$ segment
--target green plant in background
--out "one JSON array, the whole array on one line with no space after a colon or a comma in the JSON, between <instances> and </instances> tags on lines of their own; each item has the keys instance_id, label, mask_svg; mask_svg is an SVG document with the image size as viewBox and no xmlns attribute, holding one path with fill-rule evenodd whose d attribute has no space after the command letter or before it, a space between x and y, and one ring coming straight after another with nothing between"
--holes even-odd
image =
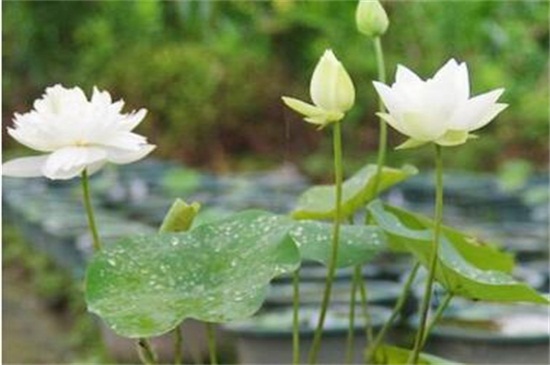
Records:
<instances>
[{"instance_id":1,"label":"green plant in background","mask_svg":"<svg viewBox=\"0 0 550 365\"><path fill-rule=\"evenodd\" d=\"M533 166L529 161L516 159L508 161L501 166L498 172L499 182L503 190L508 191L512 191L524 187L528 179L531 175L533 171Z\"/></svg>"},{"instance_id":2,"label":"green plant in background","mask_svg":"<svg viewBox=\"0 0 550 365\"><path fill-rule=\"evenodd\" d=\"M470 83L466 66L451 59L432 78L425 81L401 65L391 87L385 84L385 68L380 37L389 28L386 13L378 2L360 1L356 21L361 32L373 37L379 82L373 84L388 112L378 114L381 120L377 165L367 164L344 181L342 146L344 117L350 115L346 128L355 128L352 109L355 101L355 88L347 71L331 50L325 51L314 70L310 86L312 105L286 96L283 101L319 128L333 127L334 185L315 186L302 193L293 212L287 215L255 210L239 212L218 220L192 225L200 205L175 201L156 234L129 236L103 248L95 223L87 177L108 162L129 163L144 157L154 148L141 136L132 132L146 114L142 111L121 115L122 102L113 103L109 93L96 90L89 102L80 88L49 87L43 98L36 101L33 112L16 116L15 127L8 132L23 145L49 154L12 160L3 164L3 174L21 177L45 176L58 181L81 176L84 201L96 249L86 271L85 300L89 311L96 314L119 335L135 340L142 362L150 365L159 361L148 338L174 332L175 363L181 362L181 325L188 317L208 323L210 363L218 363L212 324L228 322L253 316L263 304L270 281L281 274L293 274L294 313L293 362L300 362L298 316L300 264L308 260L318 261L329 268L323 298L308 362L316 363L336 268L355 267L352 292L360 291L368 341L364 361L385 364L423 363L431 364L445 361L421 352L429 335L452 298L549 304L548 298L509 276L515 264L508 254L479 243L469 235L443 225L443 148L465 144L473 131L485 126L507 106L497 102L501 89L470 98ZM240 19L237 32L212 3L151 3L130 6L129 22L149 29L142 48L127 49L125 57L147 54L151 47L159 47L142 68L125 67L123 62L107 68L123 80L117 85L127 85L131 100L141 101L151 93L157 113L177 113L167 119L178 136L185 133L177 121L194 115L206 124L195 126L212 130L194 133L196 147L209 145L217 118L227 116L224 107L235 101L253 115L261 109L262 103L236 97L215 105L204 101L238 91L255 94L263 80L247 89L245 81L252 76L247 68L259 49L270 49L265 43L233 60L223 58L246 39L240 30L265 23L280 36L297 24L317 32L327 27L327 40L346 33L319 21L341 4L310 3L302 5L278 4L274 10L263 4L230 3L219 6ZM417 170L409 165L399 169L386 166L386 122L409 139L400 148L412 148L427 144L435 145L436 187L435 219L431 219L381 202L380 192L414 175ZM375 337L368 321L368 286L358 280L358 268L382 252L407 253L417 261L388 322ZM398 312L420 265L426 268L428 273L420 315L420 323L412 350L386 345L383 338ZM211 34L204 25L187 34L214 47L207 50L197 44L182 46L172 38L168 45L156 46L160 23L167 26L173 36L188 26L177 21L179 14L185 19L189 12L201 14L199 24L214 24L216 29L230 30L224 35ZM93 38L79 32L82 42L94 42L99 33L108 38L122 20L119 13L109 20L91 19ZM429 322L428 317L434 281L439 283L448 293ZM96 58L86 59L89 64L99 63L120 40L113 36ZM122 2L95 6L97 11L120 9ZM309 14L296 16L289 8L306 6ZM225 61L240 63L228 77ZM177 145L170 138L161 143L170 149ZM354 225L354 217L365 215L365 221ZM21 16L31 7L15 7ZM246 130L246 120L234 125ZM275 11L275 20L262 17ZM350 311L350 328L353 328L354 312ZM267 65L262 57L253 64ZM413 3L413 14L422 10ZM320 45L311 41L309 51ZM196 85L185 78L196 77ZM186 73L175 72L181 66Z\"/></svg>"},{"instance_id":3,"label":"green plant in background","mask_svg":"<svg viewBox=\"0 0 550 365\"><path fill-rule=\"evenodd\" d=\"M47 85L57 82L89 88L96 84L149 109L149 121L141 130L159 143L159 155L219 167L232 163L227 159L245 159L247 152L260 155L274 163L282 145L290 151L286 154L306 170L325 178L324 170L332 162L325 157L332 148L318 134L297 123L290 123L288 133L281 132L281 110L278 97L285 92L299 92L320 53L330 47L347 60L346 65L358 85L367 85L377 69L375 57L366 57L363 47L340 47L346 44L361 44L365 40L350 21L356 12L353 2L260 2L167 2L155 1L124 3L109 2L11 2L5 4L3 22L4 53L3 102L4 116L28 108L27 100L35 99ZM409 26L389 28L385 52L389 72L405 54L411 66L422 75L438 66L441 59L463 54L474 72L472 91L482 91L498 83L508 85L505 101L516 106L502 117L504 122L490 126L491 133L449 162L449 168L495 169L509 156L532 160L538 168L547 166L548 109L544 107L548 98L548 29L546 20L548 2L470 2L447 4L440 2L390 3L385 6L394 23ZM357 88L357 99L366 101L349 112L348 122L362 131L343 131L348 143L344 164L355 169L361 166L355 162L376 146L375 95L371 88ZM419 166L430 166L431 156L425 151L418 151L413 162ZM406 162L402 154L388 150L388 162L396 166ZM206 141L213 147L200 155L195 150ZM6 139L5 147L16 147ZM390 142L397 136L390 130Z\"/></svg>"}]
</instances>

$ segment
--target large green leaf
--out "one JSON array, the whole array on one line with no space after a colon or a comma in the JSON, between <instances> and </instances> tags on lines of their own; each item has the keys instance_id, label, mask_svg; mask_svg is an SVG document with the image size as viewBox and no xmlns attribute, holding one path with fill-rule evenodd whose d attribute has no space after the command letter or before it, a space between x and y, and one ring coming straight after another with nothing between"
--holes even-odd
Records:
<instances>
[{"instance_id":1,"label":"large green leaf","mask_svg":"<svg viewBox=\"0 0 550 365\"><path fill-rule=\"evenodd\" d=\"M375 186L375 181L377 165L367 165L343 183L342 190L342 217L349 217L353 215L357 209L361 208L369 201L376 198ZM324 219L333 218L335 213L335 189L334 185L324 185L322 186L314 186L303 193L298 200L297 206L292 213L293 218L298 219ZM407 165L400 169L385 167L382 169L379 190L380 192L400 182L417 173L417 168Z\"/></svg>"},{"instance_id":2,"label":"large green leaf","mask_svg":"<svg viewBox=\"0 0 550 365\"><path fill-rule=\"evenodd\" d=\"M450 227L442 225L442 231L445 236L468 262L481 269L486 270L496 270L511 273L514 267L514 260L513 255L499 250L497 247L481 241L472 235L463 233ZM433 229L434 225L434 221L427 217L399 208L388 205L385 205L385 209L398 217L400 221L408 227L414 229Z\"/></svg>"},{"instance_id":3,"label":"large green leaf","mask_svg":"<svg viewBox=\"0 0 550 365\"><path fill-rule=\"evenodd\" d=\"M342 225L340 232L340 239L337 264L339 268L351 266L364 263L370 260L385 247L386 240L385 233L379 228L374 226L354 225ZM328 265L332 251L333 224L324 222L306 221L298 221L290 232L290 235L299 248L303 260L313 260Z\"/></svg>"},{"instance_id":4,"label":"large green leaf","mask_svg":"<svg viewBox=\"0 0 550 365\"><path fill-rule=\"evenodd\" d=\"M386 364L390 365L408 364L408 360L411 354L411 350L401 348L394 346L384 345L379 347L374 355L375 364ZM448 360L425 353L420 353L418 364L425 365L459 365L459 363Z\"/></svg>"},{"instance_id":5,"label":"large green leaf","mask_svg":"<svg viewBox=\"0 0 550 365\"><path fill-rule=\"evenodd\" d=\"M438 262L436 273L436 278L447 290L456 295L472 299L477 299L493 301L522 301L540 303L548 303L548 300L526 284L517 281L505 272L497 270L485 270L475 266L464 258L453 244L446 236L446 232L442 232L442 237L439 243ZM407 226L405 222L401 221L395 213L385 209L380 201L376 201L367 206L371 215L381 228L385 230L388 236L388 245L394 249L412 252L423 265L428 267L432 251L433 232L429 229L415 229ZM480 250L480 254L489 260L490 258L489 252Z\"/></svg>"},{"instance_id":6,"label":"large green leaf","mask_svg":"<svg viewBox=\"0 0 550 365\"><path fill-rule=\"evenodd\" d=\"M106 248L94 256L88 267L86 282L86 298L88 310L101 316L114 331L123 336L132 338L157 336L171 330L187 317L210 322L224 322L247 317L256 312L264 300L268 283L275 276L295 270L299 264L299 252L288 234L293 222L288 218L258 211L247 211L214 223L202 225L188 232L137 236L124 239Z\"/></svg>"}]
</instances>

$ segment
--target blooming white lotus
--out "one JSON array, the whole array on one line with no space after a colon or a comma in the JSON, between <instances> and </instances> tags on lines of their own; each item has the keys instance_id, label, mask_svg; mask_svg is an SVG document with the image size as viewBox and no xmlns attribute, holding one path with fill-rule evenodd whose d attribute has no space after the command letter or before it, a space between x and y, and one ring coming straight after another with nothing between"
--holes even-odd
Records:
<instances>
[{"instance_id":1,"label":"blooming white lotus","mask_svg":"<svg viewBox=\"0 0 550 365\"><path fill-rule=\"evenodd\" d=\"M352 81L350 77L341 63L335 56L332 50L326 50L316 66L310 84L310 94L314 105L302 101L294 98L283 96L282 98L285 104L294 110L305 116L304 121L317 125L322 128L332 122L336 122L342 119L347 111L353 106L355 99L355 90Z\"/></svg>"},{"instance_id":2,"label":"blooming white lotus","mask_svg":"<svg viewBox=\"0 0 550 365\"><path fill-rule=\"evenodd\" d=\"M476 138L470 132L480 129L494 119L508 105L496 102L505 90L501 88L470 98L470 88L467 67L465 63L459 64L452 58L430 79L424 81L407 68L399 65L397 70L395 83L390 87L382 83L374 81L374 86L389 112L377 114L399 132L411 138L396 148L413 148L429 142L433 142L442 146L453 146L463 144L470 138Z\"/></svg>"},{"instance_id":3,"label":"blooming white lotus","mask_svg":"<svg viewBox=\"0 0 550 365\"><path fill-rule=\"evenodd\" d=\"M156 146L147 143L146 137L130 132L145 118L146 110L142 109L126 114L120 113L124 104L122 100L113 103L109 93L94 88L91 100L87 100L83 91L78 87L67 89L60 85L47 88L42 98L35 101L33 110L25 114L15 114L14 128L8 128L8 133L20 143L32 149L46 153L38 156L18 158L2 164L2 174L7 176L22 177L32 177L45 176L51 179L70 179L79 175L86 169L89 175L96 172L108 162L119 164L131 163L142 158L151 152Z\"/></svg>"}]
</instances>

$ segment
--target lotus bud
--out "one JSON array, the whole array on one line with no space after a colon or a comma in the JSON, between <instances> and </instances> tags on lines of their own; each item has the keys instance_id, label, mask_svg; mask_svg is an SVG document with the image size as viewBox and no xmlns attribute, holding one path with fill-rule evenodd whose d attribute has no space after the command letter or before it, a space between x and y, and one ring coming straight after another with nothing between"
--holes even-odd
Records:
<instances>
[{"instance_id":1,"label":"lotus bud","mask_svg":"<svg viewBox=\"0 0 550 365\"><path fill-rule=\"evenodd\" d=\"M350 77L341 63L335 56L331 50L326 50L315 68L310 85L310 95L314 105L309 104L297 99L288 97L282 97L285 104L296 111L305 116L304 121L317 125L321 128L332 122L336 122L342 119L347 111L353 106L355 99L355 91L354 86Z\"/></svg>"},{"instance_id":2,"label":"lotus bud","mask_svg":"<svg viewBox=\"0 0 550 365\"><path fill-rule=\"evenodd\" d=\"M372 37L379 37L385 33L389 25L389 21L386 12L378 0L360 0L356 12L356 22L358 30L365 35Z\"/></svg>"}]
</instances>

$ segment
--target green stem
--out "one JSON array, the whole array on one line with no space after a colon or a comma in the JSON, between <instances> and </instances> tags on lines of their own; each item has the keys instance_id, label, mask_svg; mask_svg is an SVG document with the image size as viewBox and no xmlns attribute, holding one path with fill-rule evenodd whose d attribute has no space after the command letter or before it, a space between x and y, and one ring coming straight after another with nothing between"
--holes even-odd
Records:
<instances>
[{"instance_id":1,"label":"green stem","mask_svg":"<svg viewBox=\"0 0 550 365\"><path fill-rule=\"evenodd\" d=\"M296 365L300 363L300 337L299 314L300 301L299 288L299 275L300 269L298 268L293 274L293 365Z\"/></svg>"},{"instance_id":2,"label":"green stem","mask_svg":"<svg viewBox=\"0 0 550 365\"><path fill-rule=\"evenodd\" d=\"M333 139L334 159L334 168L336 193L335 206L335 212L333 230L332 250L321 308L319 319L312 343L308 358L309 365L316 363L322 335L326 313L330 299L333 280L334 278L338 256L339 237L340 233L341 215L342 186L343 172L341 138L341 122L336 122L334 125Z\"/></svg>"},{"instance_id":3,"label":"green stem","mask_svg":"<svg viewBox=\"0 0 550 365\"><path fill-rule=\"evenodd\" d=\"M383 83L386 83L386 72L384 59L384 55L380 36L373 39L375 40L374 41L375 53L376 57L378 74L379 81ZM383 107L382 103L379 104Z\"/></svg>"},{"instance_id":4,"label":"green stem","mask_svg":"<svg viewBox=\"0 0 550 365\"><path fill-rule=\"evenodd\" d=\"M102 246L100 242L98 231L96 226L94 213L92 204L91 203L88 174L85 168L81 175L81 182L83 193L83 199L87 215L88 222L89 228L91 232L94 251L97 252L101 250Z\"/></svg>"},{"instance_id":5,"label":"green stem","mask_svg":"<svg viewBox=\"0 0 550 365\"><path fill-rule=\"evenodd\" d=\"M400 314L405 303L410 290L412 284L420 267L421 266L419 262L416 262L407 279L403 287L403 289L395 305L389 318L385 323L381 330L378 332L376 337L373 342L369 346L366 356L366 362L369 363L372 361L373 357L392 325Z\"/></svg>"},{"instance_id":6,"label":"green stem","mask_svg":"<svg viewBox=\"0 0 550 365\"><path fill-rule=\"evenodd\" d=\"M213 324L211 323L206 323L207 337L209 352L210 360L210 364L212 365L216 365L218 364L217 357L217 352L216 339L215 328Z\"/></svg>"},{"instance_id":7,"label":"green stem","mask_svg":"<svg viewBox=\"0 0 550 365\"><path fill-rule=\"evenodd\" d=\"M384 166L387 147L387 125L385 121L380 118L379 143L377 159L377 171L374 183L374 192L377 194L380 187L381 173ZM376 37L374 40L374 45L376 57L378 74L378 78L380 82L385 83L386 81L386 74L384 60L384 56L380 37ZM381 97L377 99L379 104L378 108L379 112L384 112L385 110Z\"/></svg>"},{"instance_id":8,"label":"green stem","mask_svg":"<svg viewBox=\"0 0 550 365\"><path fill-rule=\"evenodd\" d=\"M356 265L354 269L350 296L349 311L349 324L346 342L345 363L347 364L351 364L353 360L354 341L355 327L355 317L356 297L356 293L359 282L361 279L361 265Z\"/></svg>"},{"instance_id":9,"label":"green stem","mask_svg":"<svg viewBox=\"0 0 550 365\"><path fill-rule=\"evenodd\" d=\"M177 326L173 331L174 335L174 365L178 365L182 364L183 356L183 339L181 326Z\"/></svg>"},{"instance_id":10,"label":"green stem","mask_svg":"<svg viewBox=\"0 0 550 365\"><path fill-rule=\"evenodd\" d=\"M445 310L448 306L454 295L452 293L448 292L434 314L433 318L431 319L430 323L425 332L421 345L423 348L431 332L437 323L440 319Z\"/></svg>"},{"instance_id":11,"label":"green stem","mask_svg":"<svg viewBox=\"0 0 550 365\"><path fill-rule=\"evenodd\" d=\"M363 278L361 278L359 285L361 301L362 314L365 320L365 331L367 342L368 343L372 342L373 336L372 322L368 304L368 293L366 280Z\"/></svg>"},{"instance_id":12,"label":"green stem","mask_svg":"<svg viewBox=\"0 0 550 365\"><path fill-rule=\"evenodd\" d=\"M377 156L377 165L373 188L375 195L378 195L380 187L382 172L384 166L387 147L387 126L385 121L381 119L380 121L379 138L379 144ZM380 37L376 37L374 40L374 45L377 65L378 77L378 81L385 83L386 79L386 74L383 50ZM370 344L373 338L373 332L368 307L365 303L363 306L363 310L366 321L367 344ZM363 278L361 284L362 297L364 293L365 298L364 302L366 303L366 279ZM378 103L378 108L380 112L385 112L384 105L380 97ZM365 218L365 224L370 223L370 216L367 211Z\"/></svg>"},{"instance_id":13,"label":"green stem","mask_svg":"<svg viewBox=\"0 0 550 365\"><path fill-rule=\"evenodd\" d=\"M423 346L424 334L426 331L426 324L431 300L433 283L434 281L437 264L441 225L442 221L443 205L443 175L442 150L441 146L435 144L436 183L435 219L434 234L434 238L427 281L425 289L423 302L421 307L419 328L416 336L415 343L411 357L411 361L413 364L417 364L420 352Z\"/></svg>"},{"instance_id":14,"label":"green stem","mask_svg":"<svg viewBox=\"0 0 550 365\"><path fill-rule=\"evenodd\" d=\"M144 338L140 338L137 342L138 353L141 360L145 365L150 365L157 364L157 358L156 354L148 340Z\"/></svg>"}]
</instances>

